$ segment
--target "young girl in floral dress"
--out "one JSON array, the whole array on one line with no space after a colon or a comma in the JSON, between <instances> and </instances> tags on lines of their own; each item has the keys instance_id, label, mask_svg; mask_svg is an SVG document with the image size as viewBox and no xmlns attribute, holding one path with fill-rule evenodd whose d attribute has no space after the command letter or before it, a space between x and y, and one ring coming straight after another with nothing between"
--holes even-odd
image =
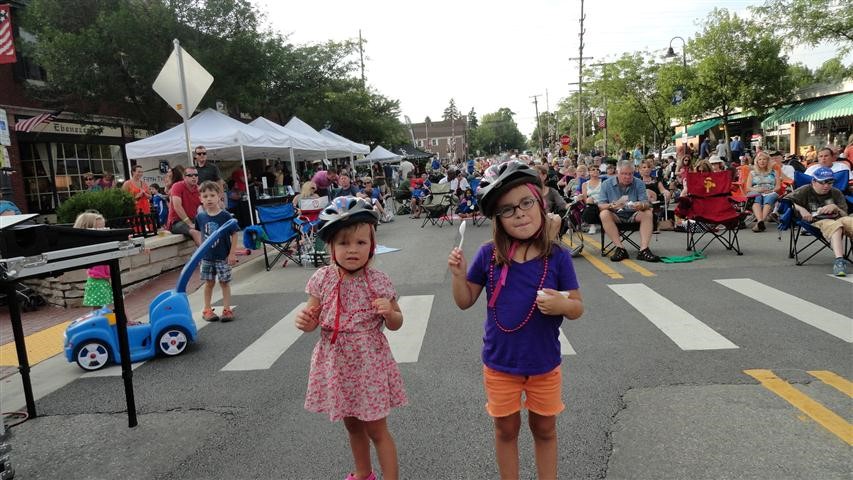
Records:
<instances>
[{"instance_id":1,"label":"young girl in floral dress","mask_svg":"<svg viewBox=\"0 0 853 480\"><path fill-rule=\"evenodd\" d=\"M306 332L321 328L320 337L312 354L305 408L312 412L328 414L331 421L344 420L355 464L355 470L347 476L347 480L376 479L371 467L370 444L375 448L384 479L398 479L398 465L396 447L386 423L391 408L407 405L407 400L402 379L382 327L397 331L402 325L403 317L396 299L396 290L386 274L369 267L375 248L374 228L380 216L364 199L353 197L338 197L319 215L324 224L317 233L330 249L333 265L321 268L310 279L306 287L309 296L307 305L296 317L296 327Z\"/></svg>"}]
</instances>

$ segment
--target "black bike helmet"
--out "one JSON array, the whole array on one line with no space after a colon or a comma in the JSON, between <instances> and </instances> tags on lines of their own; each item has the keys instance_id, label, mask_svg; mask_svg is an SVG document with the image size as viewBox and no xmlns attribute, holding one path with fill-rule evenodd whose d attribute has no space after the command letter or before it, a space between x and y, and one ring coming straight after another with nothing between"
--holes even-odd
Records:
<instances>
[{"instance_id":1,"label":"black bike helmet","mask_svg":"<svg viewBox=\"0 0 853 480\"><path fill-rule=\"evenodd\" d=\"M368 223L373 225L377 225L379 221L379 212L373 209L371 204L367 201L361 198L350 196L336 198L320 213L319 218L323 223L317 234L323 242L329 243L332 239L337 231L344 227L358 223Z\"/></svg>"},{"instance_id":2,"label":"black bike helmet","mask_svg":"<svg viewBox=\"0 0 853 480\"><path fill-rule=\"evenodd\" d=\"M503 193L518 185L529 183L542 187L537 171L525 164L514 160L507 162L489 167L486 171L476 193L477 199L484 215L488 217L494 217L497 201Z\"/></svg>"}]
</instances>

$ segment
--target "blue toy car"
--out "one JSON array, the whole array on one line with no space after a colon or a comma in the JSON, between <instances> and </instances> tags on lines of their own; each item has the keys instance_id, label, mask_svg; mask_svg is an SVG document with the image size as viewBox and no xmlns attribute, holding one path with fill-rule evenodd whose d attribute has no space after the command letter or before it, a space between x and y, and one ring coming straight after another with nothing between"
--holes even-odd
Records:
<instances>
[{"instance_id":1,"label":"blue toy car","mask_svg":"<svg viewBox=\"0 0 853 480\"><path fill-rule=\"evenodd\" d=\"M206 252L224 233L229 231L238 222L232 218L211 235L196 251L182 270L175 289L163 292L152 301L149 307L149 323L128 323L127 330L131 363L146 360L158 354L171 357L183 353L189 344L197 339L197 330L186 293L186 286L196 267ZM102 368L111 362L120 363L121 359L119 351L116 315L108 307L92 312L75 320L67 327L64 337L64 350L66 358L69 362L76 362L83 370L92 371Z\"/></svg>"}]
</instances>

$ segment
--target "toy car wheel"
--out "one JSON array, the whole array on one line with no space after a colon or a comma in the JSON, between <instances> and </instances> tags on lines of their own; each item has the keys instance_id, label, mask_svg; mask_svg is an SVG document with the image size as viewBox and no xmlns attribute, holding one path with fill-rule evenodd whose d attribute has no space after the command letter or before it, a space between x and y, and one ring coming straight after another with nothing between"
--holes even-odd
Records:
<instances>
[{"instance_id":1,"label":"toy car wheel","mask_svg":"<svg viewBox=\"0 0 853 480\"><path fill-rule=\"evenodd\" d=\"M106 344L100 341L93 340L84 343L77 348L75 355L76 363L83 369L87 371L94 371L102 368L109 363L110 355L110 351Z\"/></svg>"},{"instance_id":2,"label":"toy car wheel","mask_svg":"<svg viewBox=\"0 0 853 480\"><path fill-rule=\"evenodd\" d=\"M189 342L187 335L182 329L174 327L163 331L158 338L158 348L161 353L167 356L175 356L184 352Z\"/></svg>"}]
</instances>

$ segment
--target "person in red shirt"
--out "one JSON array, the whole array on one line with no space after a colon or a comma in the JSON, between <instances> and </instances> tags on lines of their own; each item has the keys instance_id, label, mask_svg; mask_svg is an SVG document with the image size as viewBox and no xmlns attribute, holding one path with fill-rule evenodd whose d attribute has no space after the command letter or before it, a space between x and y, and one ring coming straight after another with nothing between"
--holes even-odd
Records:
<instances>
[{"instance_id":1,"label":"person in red shirt","mask_svg":"<svg viewBox=\"0 0 853 480\"><path fill-rule=\"evenodd\" d=\"M195 228L195 218L201 203L198 187L198 173L195 167L190 166L185 169L184 179L173 184L170 191L170 208L167 223L167 227L172 233L189 235L198 246L201 242L201 233Z\"/></svg>"}]
</instances>

